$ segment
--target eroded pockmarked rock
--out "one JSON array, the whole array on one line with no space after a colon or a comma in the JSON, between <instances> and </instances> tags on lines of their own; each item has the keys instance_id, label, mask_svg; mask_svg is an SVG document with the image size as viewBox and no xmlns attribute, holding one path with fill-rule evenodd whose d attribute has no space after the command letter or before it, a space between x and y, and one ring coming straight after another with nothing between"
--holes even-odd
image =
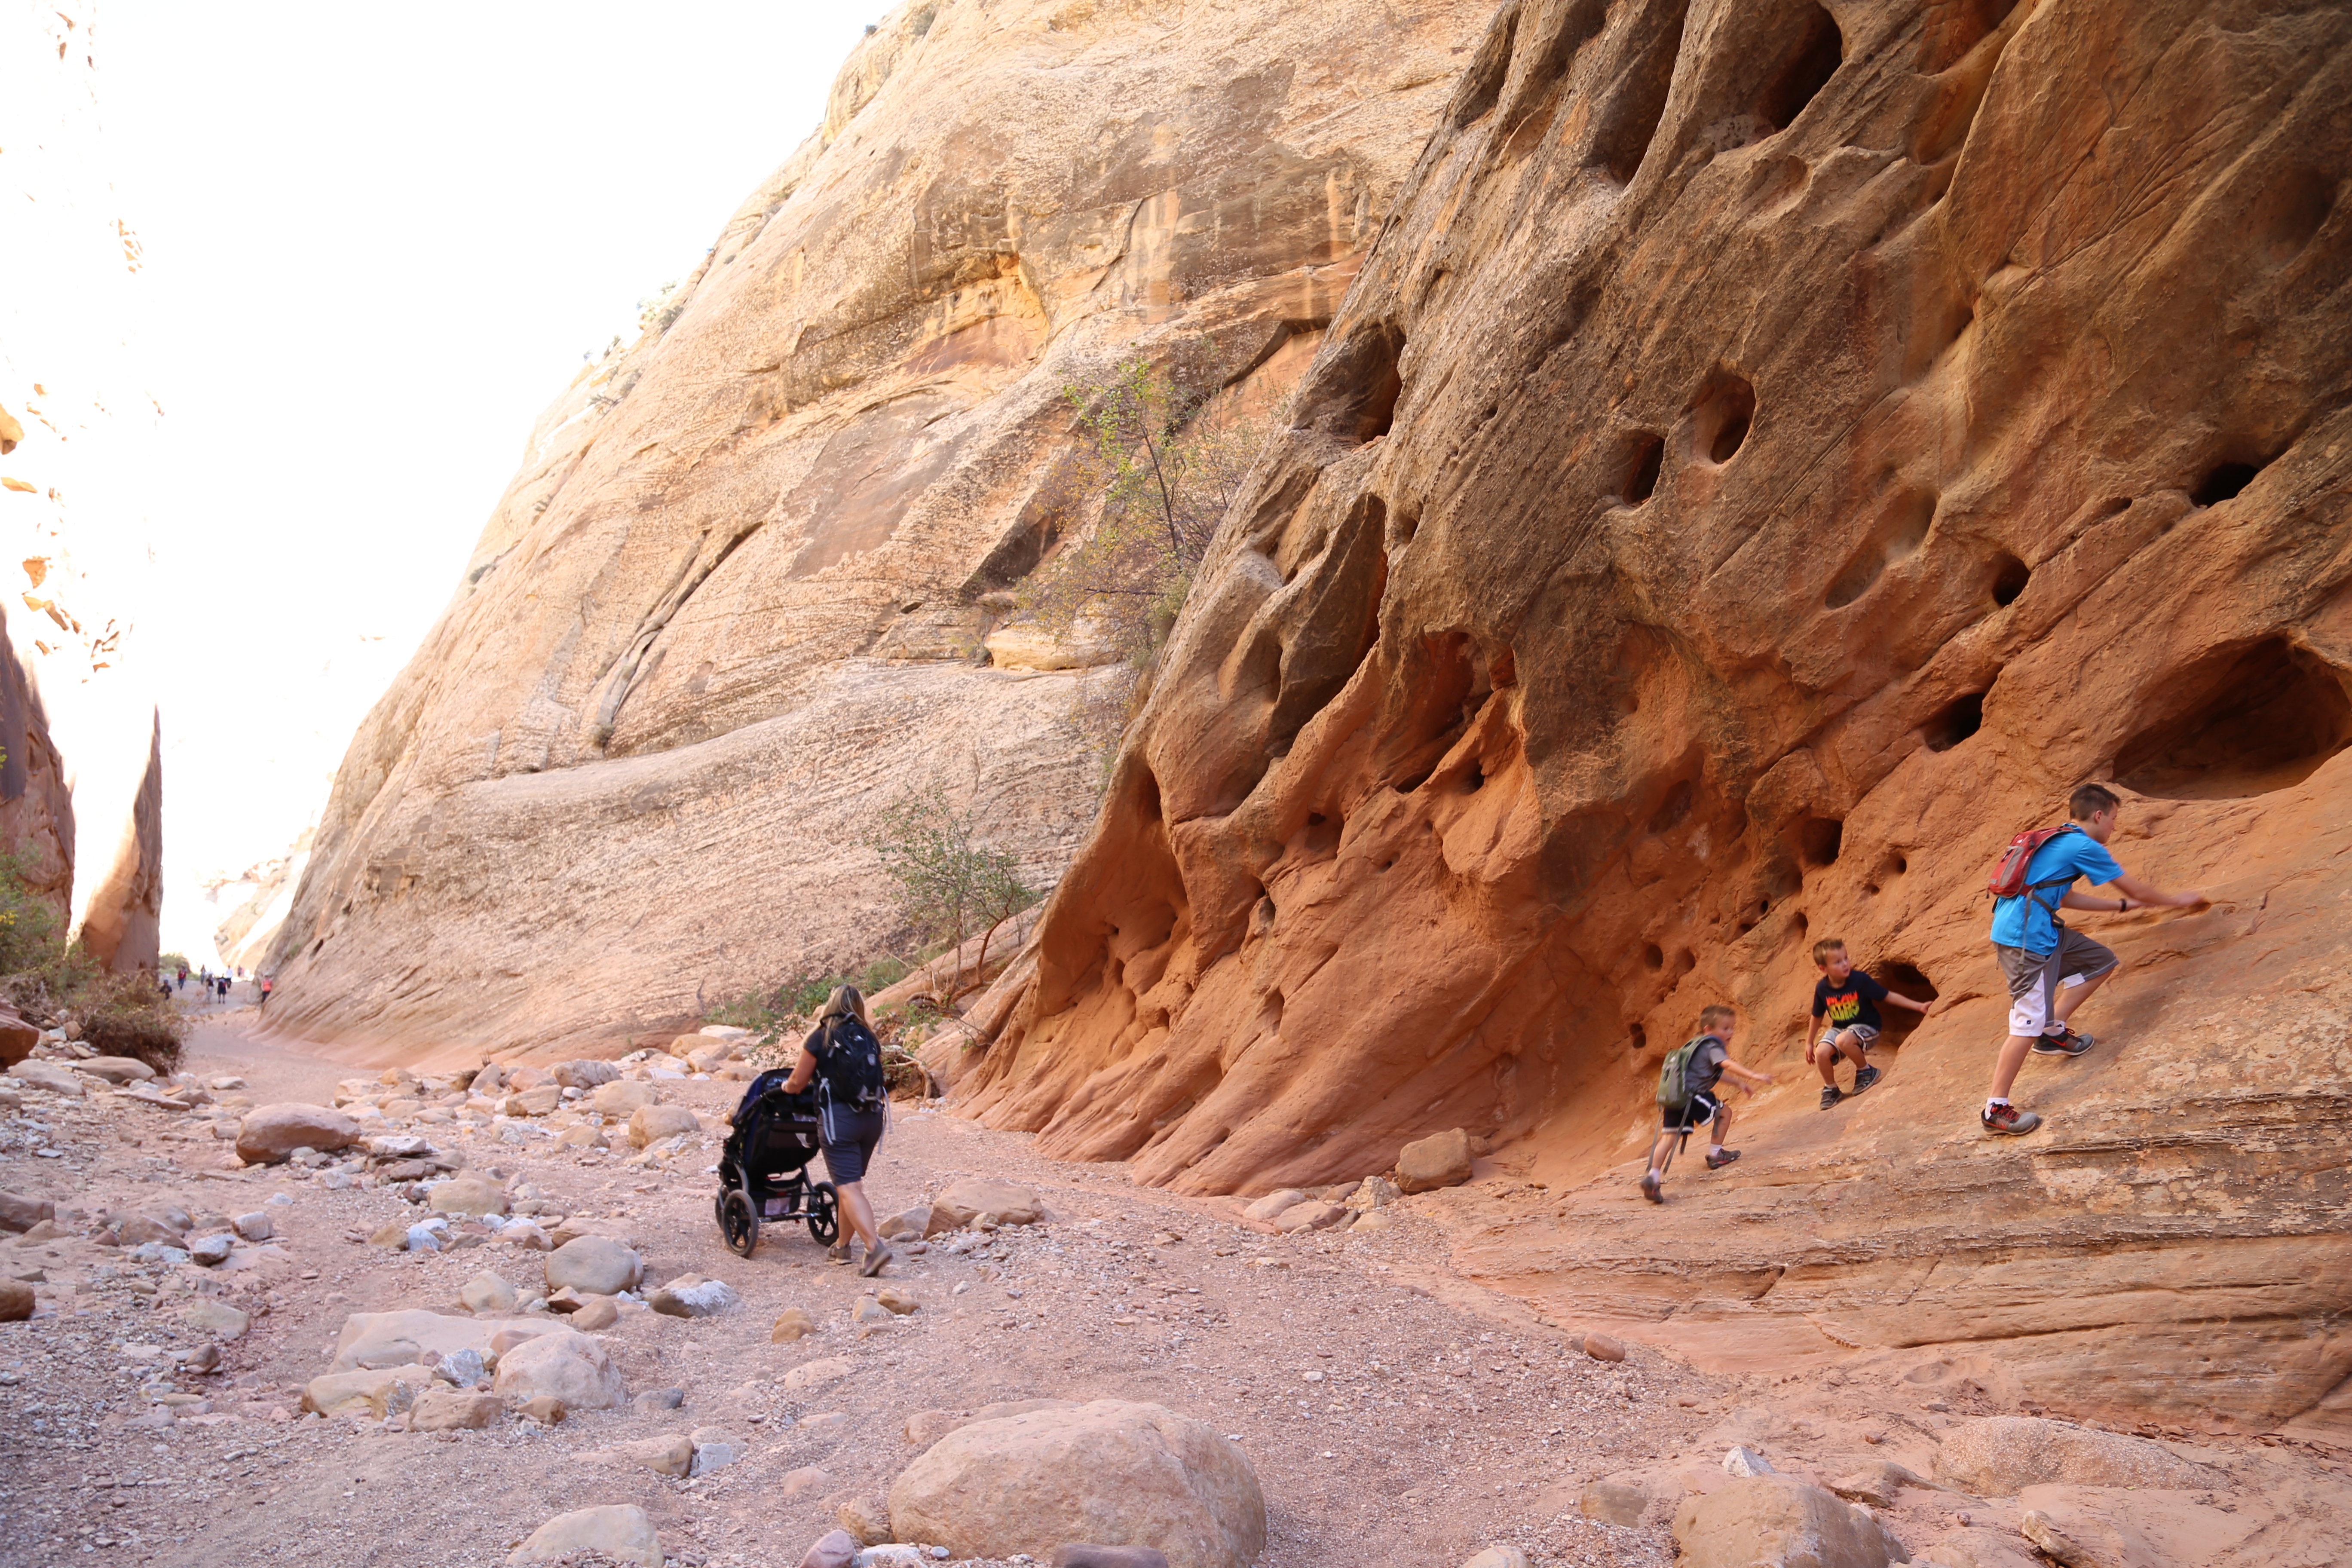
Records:
<instances>
[{"instance_id":1,"label":"eroded pockmarked rock","mask_svg":"<svg viewBox=\"0 0 2352 1568\"><path fill-rule=\"evenodd\" d=\"M944 1436L904 1471L890 1489L889 1523L898 1539L939 1542L958 1555L1045 1554L1073 1541L1150 1546L1165 1552L1173 1568L1242 1568L1264 1550L1265 1507L1254 1469L1237 1446L1199 1423L1157 1405L1100 1400L1075 1408L1047 1409L963 1426Z\"/></svg>"}]
</instances>

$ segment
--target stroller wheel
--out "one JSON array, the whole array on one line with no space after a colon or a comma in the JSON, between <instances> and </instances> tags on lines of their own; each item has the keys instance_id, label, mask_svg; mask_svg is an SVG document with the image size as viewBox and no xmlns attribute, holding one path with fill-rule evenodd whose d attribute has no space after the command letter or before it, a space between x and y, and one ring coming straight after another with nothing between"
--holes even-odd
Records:
<instances>
[{"instance_id":1,"label":"stroller wheel","mask_svg":"<svg viewBox=\"0 0 2352 1568\"><path fill-rule=\"evenodd\" d=\"M740 1188L721 1194L716 1201L718 1221L726 1245L740 1256L750 1258L758 1243L759 1219L748 1196Z\"/></svg>"},{"instance_id":2,"label":"stroller wheel","mask_svg":"<svg viewBox=\"0 0 2352 1568\"><path fill-rule=\"evenodd\" d=\"M807 1225L812 1237L820 1246L830 1247L839 1238L840 1229L836 1190L831 1183L817 1183L811 1187L807 1202Z\"/></svg>"}]
</instances>

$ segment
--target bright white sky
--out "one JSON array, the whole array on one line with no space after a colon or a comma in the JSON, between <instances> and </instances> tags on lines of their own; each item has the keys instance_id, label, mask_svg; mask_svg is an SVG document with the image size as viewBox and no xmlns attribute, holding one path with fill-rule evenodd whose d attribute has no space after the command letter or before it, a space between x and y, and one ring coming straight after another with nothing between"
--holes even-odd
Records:
<instances>
[{"instance_id":1,"label":"bright white sky","mask_svg":"<svg viewBox=\"0 0 2352 1568\"><path fill-rule=\"evenodd\" d=\"M883 3L844 6L803 0L671 0L658 6L578 0L491 0L385 5L110 0L92 28L104 148L122 214L145 246L133 350L163 408L150 490L157 577L138 636L145 668L163 669L166 872L164 945L206 958L218 916L198 883L282 852L319 807L356 725L431 626L541 410L616 331L634 337L636 301L691 269L740 201L818 124L834 71Z\"/></svg>"}]
</instances>

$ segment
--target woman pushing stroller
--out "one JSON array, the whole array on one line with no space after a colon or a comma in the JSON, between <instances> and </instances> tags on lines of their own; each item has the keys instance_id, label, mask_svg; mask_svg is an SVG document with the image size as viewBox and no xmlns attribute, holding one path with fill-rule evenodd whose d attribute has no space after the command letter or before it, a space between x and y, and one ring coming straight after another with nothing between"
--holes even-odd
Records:
<instances>
[{"instance_id":1,"label":"woman pushing stroller","mask_svg":"<svg viewBox=\"0 0 2352 1568\"><path fill-rule=\"evenodd\" d=\"M877 1276L895 1254L877 1231L871 1205L862 1190L862 1180L887 1128L888 1099L879 1041L872 1031L864 997L856 987L845 984L833 989L816 1026L806 1038L784 1091L798 1094L814 1079L819 1084L821 1145L829 1175L837 1192L840 1213L866 1250L860 1275ZM845 1238L831 1249L832 1256L845 1262L850 1255Z\"/></svg>"}]
</instances>

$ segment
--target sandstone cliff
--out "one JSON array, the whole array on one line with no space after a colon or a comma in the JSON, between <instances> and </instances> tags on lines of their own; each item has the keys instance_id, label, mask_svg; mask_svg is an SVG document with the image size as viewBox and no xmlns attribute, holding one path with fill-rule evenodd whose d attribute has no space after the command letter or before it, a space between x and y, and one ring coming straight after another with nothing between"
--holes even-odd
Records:
<instances>
[{"instance_id":1,"label":"sandstone cliff","mask_svg":"<svg viewBox=\"0 0 2352 1568\"><path fill-rule=\"evenodd\" d=\"M49 733L47 713L37 684L18 655L7 632L5 612L0 612L0 852L16 858L24 882L46 905L60 929L68 923L73 889L75 832L71 793L58 750Z\"/></svg>"},{"instance_id":2,"label":"sandstone cliff","mask_svg":"<svg viewBox=\"0 0 2352 1568\"><path fill-rule=\"evenodd\" d=\"M1132 1159L1138 1178L1194 1191L1257 1191L1381 1170L1412 1136L1466 1125L1517 1190L1465 1189L1463 1260L1503 1289L1749 1370L1906 1345L2055 1405L2254 1428L2352 1425L2343 1149L2352 1066L2352 16L2333 4L2078 0L1512 0L1496 16L1302 385L1290 428L1221 537L1090 838L1042 921L1032 984L965 1082L966 1104L1059 1155ZM2105 1039L2082 1061L2030 1063L2019 1093L2051 1120L2031 1141L1990 1142L1974 1125L2006 1012L1980 889L1999 847L2095 777L2124 786L2126 867L2212 897L2204 910L2081 918L2127 965L2081 1021ZM1685 1159L1662 1211L1634 1194L1660 1058L1717 998L1744 1010L1748 1058L1781 1078L1744 1116L1745 1163L1719 1176ZM1814 939L1832 933L1887 983L1943 1006L1881 1053L1886 1082L1829 1113L1798 1059Z\"/></svg>"},{"instance_id":3,"label":"sandstone cliff","mask_svg":"<svg viewBox=\"0 0 2352 1568\"><path fill-rule=\"evenodd\" d=\"M1013 585L1053 542L1046 488L1074 442L1061 386L1116 355L1209 332L1263 375L1305 364L1488 15L1482 0L1366 11L1340 0L1148 6L1045 0L927 0L897 10L845 66L820 132L747 201L638 343L585 374L543 418L442 620L352 743L278 947L273 1023L319 1039L405 1050L446 1044L585 1049L672 1023L750 985L869 955L892 923L857 833L905 783L940 777L1045 879L1058 874L1093 809L1092 771L1063 724L1083 672L988 668L984 597Z\"/></svg>"}]
</instances>

